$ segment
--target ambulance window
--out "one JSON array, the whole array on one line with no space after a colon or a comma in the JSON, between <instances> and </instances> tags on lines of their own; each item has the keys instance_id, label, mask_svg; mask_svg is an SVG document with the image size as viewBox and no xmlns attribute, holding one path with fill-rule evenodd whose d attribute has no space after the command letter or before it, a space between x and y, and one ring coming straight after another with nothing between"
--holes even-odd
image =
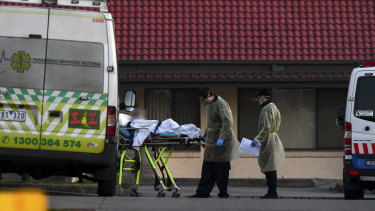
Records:
<instances>
[{"instance_id":1,"label":"ambulance window","mask_svg":"<svg viewBox=\"0 0 375 211\"><path fill-rule=\"evenodd\" d=\"M46 39L30 39L7 37L0 37L0 87L15 88L40 89L43 89L44 71L44 61L46 45Z\"/></svg>"},{"instance_id":2,"label":"ambulance window","mask_svg":"<svg viewBox=\"0 0 375 211\"><path fill-rule=\"evenodd\" d=\"M359 77L357 81L356 93L355 97L354 110L354 115L358 118L367 120L371 121L375 121L375 91L374 93L375 87L375 77Z\"/></svg>"},{"instance_id":3,"label":"ambulance window","mask_svg":"<svg viewBox=\"0 0 375 211\"><path fill-rule=\"evenodd\" d=\"M99 43L57 40L48 40L46 73L45 80L45 89L50 90L78 91L85 92L92 92L99 93L103 92L104 76L104 49L103 44Z\"/></svg>"}]
</instances>

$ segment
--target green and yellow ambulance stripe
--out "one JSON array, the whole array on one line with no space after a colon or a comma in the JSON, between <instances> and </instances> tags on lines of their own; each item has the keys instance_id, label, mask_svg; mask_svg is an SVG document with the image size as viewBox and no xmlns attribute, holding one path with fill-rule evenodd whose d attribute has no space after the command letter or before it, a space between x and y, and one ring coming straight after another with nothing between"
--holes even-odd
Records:
<instances>
[{"instance_id":1,"label":"green and yellow ambulance stripe","mask_svg":"<svg viewBox=\"0 0 375 211\"><path fill-rule=\"evenodd\" d=\"M77 92L47 90L43 91L36 89L6 88L0 87L0 91L7 94L0 95L0 110L23 111L27 111L26 122L6 121L0 121L0 147L36 149L51 150L99 153L103 151L106 128L106 118L108 99L108 95L95 93ZM99 125L94 128L72 128L69 124L69 114L71 109L81 110L84 112L96 112L99 116L97 119ZM63 117L54 117L49 114L51 111L63 113ZM82 96L89 98L86 102L78 99ZM40 141L40 131L42 131L42 138ZM45 103L42 105L43 98ZM40 121L42 125L41 129Z\"/></svg>"}]
</instances>

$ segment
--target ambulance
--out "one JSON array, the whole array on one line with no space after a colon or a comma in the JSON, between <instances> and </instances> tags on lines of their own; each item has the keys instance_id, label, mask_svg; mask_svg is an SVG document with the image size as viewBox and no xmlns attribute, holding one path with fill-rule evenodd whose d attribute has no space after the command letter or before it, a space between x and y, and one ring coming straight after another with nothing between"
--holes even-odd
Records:
<instances>
[{"instance_id":1,"label":"ambulance","mask_svg":"<svg viewBox=\"0 0 375 211\"><path fill-rule=\"evenodd\" d=\"M27 174L37 180L54 175L77 177L98 182L98 195L103 196L114 196L116 183L118 135L118 79L113 18L108 12L106 1L99 0L0 0L0 173L10 173Z\"/></svg>"},{"instance_id":2,"label":"ambulance","mask_svg":"<svg viewBox=\"0 0 375 211\"><path fill-rule=\"evenodd\" d=\"M365 62L363 65L353 70L351 76L348 91L344 125L345 130L344 145L344 160L343 177L344 195L345 199L360 199L364 197L364 189L375 189L375 105L375 62Z\"/></svg>"}]
</instances>

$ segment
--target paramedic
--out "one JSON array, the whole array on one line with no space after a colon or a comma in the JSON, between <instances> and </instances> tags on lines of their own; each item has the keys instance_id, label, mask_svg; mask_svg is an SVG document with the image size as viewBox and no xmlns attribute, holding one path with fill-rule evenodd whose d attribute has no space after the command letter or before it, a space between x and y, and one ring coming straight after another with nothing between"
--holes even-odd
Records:
<instances>
[{"instance_id":1,"label":"paramedic","mask_svg":"<svg viewBox=\"0 0 375 211\"><path fill-rule=\"evenodd\" d=\"M267 89L261 89L257 91L256 97L258 97L258 102L262 108L260 116L258 125L259 133L254 139L251 144L254 148L258 142L261 146L260 153L258 159L258 163L261 169L262 173L264 173L266 177L267 182L268 190L267 194L260 198L268 198L277 199L278 195L276 190L277 188L277 171L283 164L285 160L285 154L283 146L277 134L280 126L281 120L280 112L275 104L271 101L271 97Z\"/></svg>"},{"instance_id":2,"label":"paramedic","mask_svg":"<svg viewBox=\"0 0 375 211\"><path fill-rule=\"evenodd\" d=\"M232 129L233 119L231 110L227 102L215 94L207 87L202 87L198 92L199 101L206 106L206 121L207 125L203 138L205 142L204 158L202 167L201 178L195 194L190 198L208 198L216 182L220 192L218 195L221 198L228 198L227 187L229 178L230 162L232 158L232 149L237 141L234 136L234 133Z\"/></svg>"}]
</instances>

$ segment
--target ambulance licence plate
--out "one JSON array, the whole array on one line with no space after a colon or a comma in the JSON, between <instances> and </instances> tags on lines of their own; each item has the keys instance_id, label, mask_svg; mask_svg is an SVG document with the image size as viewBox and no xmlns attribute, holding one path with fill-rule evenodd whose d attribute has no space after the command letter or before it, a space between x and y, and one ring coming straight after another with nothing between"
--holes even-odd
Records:
<instances>
[{"instance_id":1,"label":"ambulance licence plate","mask_svg":"<svg viewBox=\"0 0 375 211\"><path fill-rule=\"evenodd\" d=\"M375 166L375 160L367 160L366 162L366 166Z\"/></svg>"},{"instance_id":2,"label":"ambulance licence plate","mask_svg":"<svg viewBox=\"0 0 375 211\"><path fill-rule=\"evenodd\" d=\"M24 111L15 111L5 110L1 110L0 113L0 121L17 121L21 122L26 120L26 112Z\"/></svg>"}]
</instances>

